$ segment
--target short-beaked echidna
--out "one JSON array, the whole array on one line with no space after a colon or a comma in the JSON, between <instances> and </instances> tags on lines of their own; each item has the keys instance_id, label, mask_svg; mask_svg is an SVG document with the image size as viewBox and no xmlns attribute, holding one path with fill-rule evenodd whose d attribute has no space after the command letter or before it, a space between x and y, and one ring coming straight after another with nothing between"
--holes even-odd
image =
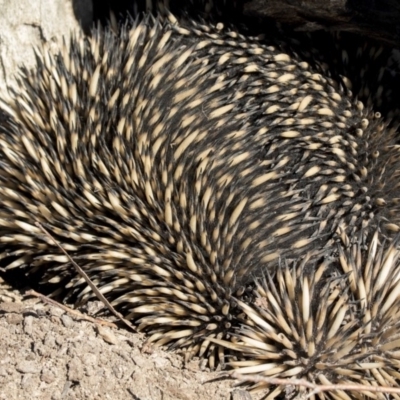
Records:
<instances>
[{"instance_id":1,"label":"short-beaked echidna","mask_svg":"<svg viewBox=\"0 0 400 400\"><path fill-rule=\"evenodd\" d=\"M27 267L29 272L44 271L43 281L57 284L82 303L93 295L71 267L69 260L35 223L42 224L93 280L114 305L150 335L150 340L209 358L211 367L223 356L223 348L208 339L229 339L238 311L237 301L255 276L275 266L279 258L297 259L307 253L312 260L335 252L335 233L339 227L350 236L362 230L365 237L379 226L384 237L399 230L399 151L392 131L387 133L380 119L351 98L330 78L317 73L305 62L273 46L262 45L256 40L218 26L204 25L188 21L177 23L171 15L168 22L147 17L116 34L110 30L94 32L93 37L73 39L58 55L38 54L36 69L23 71L17 87L11 90L5 106L11 117L0 127L0 257L5 268Z\"/></svg>"},{"instance_id":2,"label":"short-beaked echidna","mask_svg":"<svg viewBox=\"0 0 400 400\"><path fill-rule=\"evenodd\" d=\"M306 260L296 266L281 263L275 272L266 271L263 277L257 280L255 292L257 297L254 306L239 301L239 305L249 320L236 330L234 342L219 343L235 351L239 357L230 364L246 378L247 374L258 374L265 377L294 378L321 385L351 385L352 391L348 394L344 389L318 393L310 389L298 389L287 392L284 386L263 383L253 384L253 391L266 390L265 399L281 398L284 393L286 399L302 398L321 399L339 399L343 400L372 398L379 399L389 399L388 394L356 389L355 385L399 387L400 381L400 252L397 239L390 243L379 243L379 233L375 233L367 248L362 239L351 245L346 235L342 235L344 241L339 247L339 259L334 261L325 260L316 267L308 270ZM400 399L400 394L392 393L390 398Z\"/></svg>"},{"instance_id":3,"label":"short-beaked echidna","mask_svg":"<svg viewBox=\"0 0 400 400\"><path fill-rule=\"evenodd\" d=\"M271 34L274 29L280 31L276 36L281 45L294 51L303 59L311 63L315 61L317 65L328 73L334 79L339 80L345 76L345 84L349 85L353 95L363 102L366 106L380 112L385 119L395 128L400 124L400 94L396 89L400 83L400 68L396 49L376 41L348 32L319 31L315 32L296 32L286 27L277 28L270 24L269 29Z\"/></svg>"}]
</instances>

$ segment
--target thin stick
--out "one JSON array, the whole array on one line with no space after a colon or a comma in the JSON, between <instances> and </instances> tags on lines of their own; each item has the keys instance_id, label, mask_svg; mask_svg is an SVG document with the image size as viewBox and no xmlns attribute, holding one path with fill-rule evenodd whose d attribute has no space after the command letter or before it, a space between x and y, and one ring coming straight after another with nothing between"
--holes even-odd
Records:
<instances>
[{"instance_id":1,"label":"thin stick","mask_svg":"<svg viewBox=\"0 0 400 400\"><path fill-rule=\"evenodd\" d=\"M339 391L337 390L346 391L368 392L381 393L391 393L400 394L400 388L381 386L372 386L352 384L343 384L321 385L314 384L306 380L300 379L292 379L270 378L257 375L245 375L234 372L229 375L233 378L243 382L264 383L271 385L288 386L300 386L314 390L305 398L309 398L313 395L321 392L332 391Z\"/></svg>"},{"instance_id":2,"label":"thin stick","mask_svg":"<svg viewBox=\"0 0 400 400\"><path fill-rule=\"evenodd\" d=\"M25 293L25 296L33 296L39 298L43 302L55 306L76 317L80 319L84 320L98 324L108 326L114 328L118 328L114 323L110 322L104 320L91 317L87 315L83 314L77 310L72 309L44 295L33 290L30 290Z\"/></svg>"},{"instance_id":3,"label":"thin stick","mask_svg":"<svg viewBox=\"0 0 400 400\"><path fill-rule=\"evenodd\" d=\"M35 225L39 227L56 245L68 258L79 274L87 283L100 301L102 301L104 305L108 308L110 312L120 320L127 326L135 332L137 331L132 324L128 320L124 319L122 315L114 309L114 308L101 292L97 288L88 276L81 268L64 249L40 223L36 221Z\"/></svg>"}]
</instances>

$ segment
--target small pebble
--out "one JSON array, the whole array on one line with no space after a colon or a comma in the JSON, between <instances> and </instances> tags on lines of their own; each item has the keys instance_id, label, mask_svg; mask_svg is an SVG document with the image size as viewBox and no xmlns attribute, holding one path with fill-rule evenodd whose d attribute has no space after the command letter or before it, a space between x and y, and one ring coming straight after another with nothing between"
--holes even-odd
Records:
<instances>
[{"instance_id":1,"label":"small pebble","mask_svg":"<svg viewBox=\"0 0 400 400\"><path fill-rule=\"evenodd\" d=\"M118 364L117 364L112 367L112 370L117 379L122 379L124 375L124 367Z\"/></svg>"},{"instance_id":2,"label":"small pebble","mask_svg":"<svg viewBox=\"0 0 400 400\"><path fill-rule=\"evenodd\" d=\"M99 334L103 339L106 342L110 344L117 344L118 342L113 332L109 329L107 329L99 325L97 326L97 330Z\"/></svg>"},{"instance_id":3,"label":"small pebble","mask_svg":"<svg viewBox=\"0 0 400 400\"><path fill-rule=\"evenodd\" d=\"M10 313L6 315L6 319L7 323L13 325L17 325L21 323L24 319L22 314Z\"/></svg>"},{"instance_id":4,"label":"small pebble","mask_svg":"<svg viewBox=\"0 0 400 400\"><path fill-rule=\"evenodd\" d=\"M82 363L80 359L76 357L74 357L68 364L68 380L72 382L78 382L82 379L83 373L83 368Z\"/></svg>"},{"instance_id":5,"label":"small pebble","mask_svg":"<svg viewBox=\"0 0 400 400\"><path fill-rule=\"evenodd\" d=\"M236 389L232 391L232 395L231 399L234 400L252 400L252 396L251 395L248 391L240 389Z\"/></svg>"},{"instance_id":6,"label":"small pebble","mask_svg":"<svg viewBox=\"0 0 400 400\"><path fill-rule=\"evenodd\" d=\"M41 378L40 376L41 381L46 383L49 384L55 381L56 378L54 374L51 370L47 368L43 368L41 374Z\"/></svg>"},{"instance_id":7,"label":"small pebble","mask_svg":"<svg viewBox=\"0 0 400 400\"><path fill-rule=\"evenodd\" d=\"M100 310L104 309L104 304L100 301L92 301L88 302L85 308L87 313L92 316L97 314Z\"/></svg>"},{"instance_id":8,"label":"small pebble","mask_svg":"<svg viewBox=\"0 0 400 400\"><path fill-rule=\"evenodd\" d=\"M64 314L61 316L61 320L64 326L64 327L69 328L73 325L73 321L71 317L66 314Z\"/></svg>"},{"instance_id":9,"label":"small pebble","mask_svg":"<svg viewBox=\"0 0 400 400\"><path fill-rule=\"evenodd\" d=\"M21 387L26 390L29 391L29 389L31 389L35 386L33 376L30 374L25 374L27 375L23 375L21 379Z\"/></svg>"},{"instance_id":10,"label":"small pebble","mask_svg":"<svg viewBox=\"0 0 400 400\"><path fill-rule=\"evenodd\" d=\"M54 336L54 335L50 332L46 334L44 341L44 345L46 345L48 347L54 348L56 346L56 342Z\"/></svg>"},{"instance_id":11,"label":"small pebble","mask_svg":"<svg viewBox=\"0 0 400 400\"><path fill-rule=\"evenodd\" d=\"M57 317L61 317L65 312L64 310L58 307L51 307L49 311L51 316Z\"/></svg>"},{"instance_id":12,"label":"small pebble","mask_svg":"<svg viewBox=\"0 0 400 400\"><path fill-rule=\"evenodd\" d=\"M17 370L18 371L22 373L27 373L36 374L40 372L40 366L34 361L26 361L26 360L19 363L16 368Z\"/></svg>"},{"instance_id":13,"label":"small pebble","mask_svg":"<svg viewBox=\"0 0 400 400\"><path fill-rule=\"evenodd\" d=\"M31 315L27 316L26 316L24 320L24 332L29 335L32 335L33 331L33 316L29 316Z\"/></svg>"},{"instance_id":14,"label":"small pebble","mask_svg":"<svg viewBox=\"0 0 400 400\"><path fill-rule=\"evenodd\" d=\"M24 306L23 305L23 304L16 302L0 302L0 311L6 312L9 313L17 313L21 312Z\"/></svg>"}]
</instances>

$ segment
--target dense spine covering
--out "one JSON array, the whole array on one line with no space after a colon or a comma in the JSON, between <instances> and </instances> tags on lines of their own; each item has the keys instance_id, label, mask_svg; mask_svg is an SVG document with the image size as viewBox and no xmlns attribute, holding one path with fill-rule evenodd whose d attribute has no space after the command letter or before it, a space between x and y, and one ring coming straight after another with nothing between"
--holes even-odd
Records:
<instances>
[{"instance_id":1,"label":"dense spine covering","mask_svg":"<svg viewBox=\"0 0 400 400\"><path fill-rule=\"evenodd\" d=\"M281 45L289 51L294 51L302 58L319 68L322 74L328 73L337 81L342 80L355 97L364 103L368 108L372 108L381 113L383 118L396 130L400 122L400 96L397 88L400 84L400 67L398 51L389 46L353 33L319 30L315 32L296 32L287 27L277 29L272 23L269 27L272 32L275 28L275 35Z\"/></svg>"},{"instance_id":2,"label":"dense spine covering","mask_svg":"<svg viewBox=\"0 0 400 400\"><path fill-rule=\"evenodd\" d=\"M307 287L323 303L327 292L337 294L329 300L344 305L347 313L355 293L338 294L334 286L345 282L328 283L336 273L320 258L336 257L337 232L367 241L378 228L381 239L399 231L399 150L393 130L388 131L378 114L367 110L331 78L316 72L308 63L279 49L224 28L187 21L177 22L171 15L168 22L147 17L116 34L109 30L95 32L91 38L75 38L56 56L38 54L36 70L23 70L18 87L11 90L6 107L10 115L0 128L0 260L7 269L21 267L44 272L44 281L67 287L67 296L76 296L81 304L93 296L71 267L69 260L35 224L39 221L90 276L103 293L157 343L185 349L188 356L207 356L211 367L223 359L225 346L236 351L241 340L240 356L264 368L262 360L271 354L255 354L246 335L255 333L260 344L272 340L254 320L254 315L267 319L269 314L248 303L252 287L261 298L274 293L293 315L279 315L279 307L273 309L282 329L286 318L299 330L306 312L324 326L326 335L318 342L330 349L337 344L337 332L354 332L350 314L337 311L323 319L316 309L303 309L301 318L295 309L301 287ZM299 260L292 269L276 268L279 259ZM397 285L385 287L397 305ZM290 284L297 289L289 296L284 289ZM316 352L324 362L325 350L319 347ZM269 284L277 276L279 291ZM371 286L371 295L383 288ZM285 351L285 357L301 357ZM389 257L395 269L398 260ZM357 259L351 252L348 263ZM382 332L390 318L384 318ZM373 269L375 276L382 262ZM296 341L295 330L290 340Z\"/></svg>"},{"instance_id":3,"label":"dense spine covering","mask_svg":"<svg viewBox=\"0 0 400 400\"><path fill-rule=\"evenodd\" d=\"M398 50L389 45L353 32L342 31L331 28L320 23L312 30L304 32L292 26L280 23L261 14L253 17L245 9L245 2L241 0L232 1L220 0L132 0L129 10L134 15L139 15L144 11L163 14L167 8L180 18L188 18L198 20L203 18L207 21L213 23L222 22L239 26L243 34L250 35L266 34L267 38L267 44L277 45L290 54L294 52L324 75L329 75L337 81L342 81L353 94L369 108L381 113L383 118L395 129L400 125L400 94L396 89L400 84L400 59Z\"/></svg>"},{"instance_id":4,"label":"dense spine covering","mask_svg":"<svg viewBox=\"0 0 400 400\"><path fill-rule=\"evenodd\" d=\"M342 242L339 248L339 259L334 261L326 260L310 271L305 261L293 267L281 262L275 274L268 271L257 281L255 292L258 298L252 306L239 301L239 306L249 319L236 333L234 343L220 343L235 351L238 357L230 364L244 375L257 373L267 377L305 379L310 382L322 385L331 384L398 387L400 380L399 370L400 364L399 344L400 334L400 253L397 240L391 243L379 243L379 236L376 232L367 248L362 239L350 246L348 236L342 234ZM366 390L350 392L351 396L342 390L311 395L309 389L303 389L303 395L313 399L362 399L367 398L388 399L387 395ZM254 385L255 390L266 390L268 399L278 398L285 393L285 387L262 384ZM298 398L298 390L284 396L288 399ZM399 399L399 394L391 394L392 398Z\"/></svg>"}]
</instances>

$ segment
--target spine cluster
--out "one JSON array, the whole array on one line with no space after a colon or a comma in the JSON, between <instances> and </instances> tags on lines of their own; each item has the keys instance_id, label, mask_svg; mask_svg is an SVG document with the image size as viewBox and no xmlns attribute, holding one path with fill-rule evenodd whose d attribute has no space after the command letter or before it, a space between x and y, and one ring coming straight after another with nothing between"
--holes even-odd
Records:
<instances>
[{"instance_id":1,"label":"spine cluster","mask_svg":"<svg viewBox=\"0 0 400 400\"><path fill-rule=\"evenodd\" d=\"M56 56L39 51L35 70L22 69L19 81L6 102L7 116L0 122L0 260L6 269L21 268L42 274L42 281L65 288L64 296L82 304L93 296L68 259L35 223L40 222L91 278L104 295L156 343L186 350L187 359L194 356L207 357L210 367L227 360L242 373L257 372L269 376L306 378L313 382L396 386L399 382L398 308L400 303L398 248L393 236L400 230L399 189L400 154L394 129L389 130L380 117L351 96L343 85L283 48L218 25L207 25L188 20L179 22L170 14L167 20L148 16L115 33L108 29L95 31L91 38L75 37ZM270 399L283 394L283 387L266 387ZM345 392L321 398L347 398Z\"/></svg>"}]
</instances>

